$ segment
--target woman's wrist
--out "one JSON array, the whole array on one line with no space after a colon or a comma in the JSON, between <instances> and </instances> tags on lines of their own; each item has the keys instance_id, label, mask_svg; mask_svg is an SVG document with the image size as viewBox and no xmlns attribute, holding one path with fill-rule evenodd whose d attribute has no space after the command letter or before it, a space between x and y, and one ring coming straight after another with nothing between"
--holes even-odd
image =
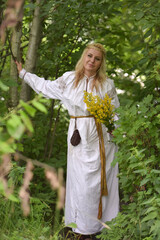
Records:
<instances>
[{"instance_id":1,"label":"woman's wrist","mask_svg":"<svg viewBox=\"0 0 160 240\"><path fill-rule=\"evenodd\" d=\"M25 76L27 72L25 69L21 69L19 73L19 77L22 79L24 79Z\"/></svg>"}]
</instances>

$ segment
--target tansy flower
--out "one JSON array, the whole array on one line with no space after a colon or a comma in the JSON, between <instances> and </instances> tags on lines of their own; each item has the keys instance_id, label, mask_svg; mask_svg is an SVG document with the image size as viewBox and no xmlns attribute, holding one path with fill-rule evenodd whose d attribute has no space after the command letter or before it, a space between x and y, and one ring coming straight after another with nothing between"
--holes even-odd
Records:
<instances>
[{"instance_id":1,"label":"tansy flower","mask_svg":"<svg viewBox=\"0 0 160 240\"><path fill-rule=\"evenodd\" d=\"M87 110L96 118L97 122L103 123L108 129L108 131L112 131L114 128L114 114L115 116L113 109L114 111L114 105L111 104L111 100L112 100L106 93L104 99L101 99L98 95L94 96L93 95L92 93L87 93L89 92L84 91L84 102L85 102L87 106Z\"/></svg>"}]
</instances>

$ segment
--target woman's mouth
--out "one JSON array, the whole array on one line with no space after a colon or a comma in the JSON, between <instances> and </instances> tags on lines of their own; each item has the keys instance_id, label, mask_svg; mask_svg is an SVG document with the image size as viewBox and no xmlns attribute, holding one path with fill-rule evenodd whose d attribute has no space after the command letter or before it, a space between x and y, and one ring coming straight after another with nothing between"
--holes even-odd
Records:
<instances>
[{"instance_id":1,"label":"woman's mouth","mask_svg":"<svg viewBox=\"0 0 160 240\"><path fill-rule=\"evenodd\" d=\"M95 66L91 64L87 64L90 66L88 67L93 67Z\"/></svg>"}]
</instances>

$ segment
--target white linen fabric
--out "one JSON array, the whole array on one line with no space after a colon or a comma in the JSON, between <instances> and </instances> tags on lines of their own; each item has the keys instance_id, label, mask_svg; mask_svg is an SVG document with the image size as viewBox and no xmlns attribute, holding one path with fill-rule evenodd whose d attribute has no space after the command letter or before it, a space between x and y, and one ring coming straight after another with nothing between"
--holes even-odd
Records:
<instances>
[{"instance_id":1,"label":"white linen fabric","mask_svg":"<svg viewBox=\"0 0 160 240\"><path fill-rule=\"evenodd\" d=\"M65 224L76 223L77 227L73 231L77 233L86 234L93 234L102 230L103 226L97 218L100 197L101 175L101 164L99 146L99 140L94 118L77 118L77 125L81 138L80 144L75 147L71 145L70 140L74 130L75 124L75 119L70 119L68 134L67 174L66 187L65 216ZM22 69L20 73L20 78L24 77L24 81L33 89L38 93L42 93L45 98L60 99L71 116L86 116L91 114L87 111L87 107L83 100L84 94L84 89L91 93L91 84L94 78L94 77L87 78L85 75L76 88L72 85L76 76L74 71L64 73L63 76L54 81L46 80L28 72L25 74L26 70ZM118 147L110 141L111 137L106 128L102 123L103 136L104 138L106 161L106 173L108 192L108 196L102 196L102 217L101 221L104 222L109 221L117 216L119 209L119 195L118 180L117 176L118 172L118 163L113 168L111 165ZM94 87L93 91L93 95L98 95L103 99L106 92L112 99L112 103L116 108L120 106L114 85L113 80L107 78L102 87L100 87L98 93Z\"/></svg>"}]
</instances>

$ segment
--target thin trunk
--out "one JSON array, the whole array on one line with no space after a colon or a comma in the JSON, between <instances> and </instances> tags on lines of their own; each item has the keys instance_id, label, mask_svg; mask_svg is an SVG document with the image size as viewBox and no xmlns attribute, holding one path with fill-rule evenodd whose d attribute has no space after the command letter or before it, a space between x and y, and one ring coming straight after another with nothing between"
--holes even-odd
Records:
<instances>
[{"instance_id":1,"label":"thin trunk","mask_svg":"<svg viewBox=\"0 0 160 240\"><path fill-rule=\"evenodd\" d=\"M46 141L44 150L44 154L43 158L46 159L49 146L50 142L49 138L50 140L52 136L52 134L51 130L53 122L54 108L55 101L53 98L51 105L51 107L49 111L51 113L50 116L49 129L46 136ZM57 79L59 71L59 65L57 65L56 68L56 76L55 74L56 79Z\"/></svg>"},{"instance_id":2,"label":"thin trunk","mask_svg":"<svg viewBox=\"0 0 160 240\"><path fill-rule=\"evenodd\" d=\"M40 10L40 4L41 0L36 0L36 7L34 13L32 25L30 34L29 43L26 59L25 66L26 71L33 73L35 69L37 57L37 52L38 46L40 42L41 25ZM20 95L20 99L26 101L30 100L31 94L31 88L23 81Z\"/></svg>"},{"instance_id":3,"label":"thin trunk","mask_svg":"<svg viewBox=\"0 0 160 240\"><path fill-rule=\"evenodd\" d=\"M59 119L60 112L61 106L62 105L60 105L58 110L56 118L54 127L51 138L50 147L48 157L48 161L51 157L51 155L53 151L53 146L55 137L56 129Z\"/></svg>"},{"instance_id":4,"label":"thin trunk","mask_svg":"<svg viewBox=\"0 0 160 240\"><path fill-rule=\"evenodd\" d=\"M51 104L50 113L51 114L50 117L49 125L49 129L46 136L46 141L44 150L44 154L43 159L46 159L48 149L49 145L49 141L51 133L51 130L53 122L54 107L55 100L53 99Z\"/></svg>"},{"instance_id":5,"label":"thin trunk","mask_svg":"<svg viewBox=\"0 0 160 240\"><path fill-rule=\"evenodd\" d=\"M19 100L18 93L18 83L17 68L15 63L13 59L13 57L11 57L10 77L15 81L15 86L10 87L10 98L11 96L10 102L10 106L13 107L17 106ZM12 37L11 48L12 46L12 51L14 55L17 59L18 60L20 60L20 47L22 31L22 25L20 22L13 30Z\"/></svg>"},{"instance_id":6,"label":"thin trunk","mask_svg":"<svg viewBox=\"0 0 160 240\"><path fill-rule=\"evenodd\" d=\"M7 37L6 37L4 45L0 51L0 60L1 58L0 67L0 78L4 69L4 66L6 62L7 56L11 55L10 54L9 51L9 47L6 47L6 42L7 40L6 39L8 38L8 34L7 32Z\"/></svg>"}]
</instances>

